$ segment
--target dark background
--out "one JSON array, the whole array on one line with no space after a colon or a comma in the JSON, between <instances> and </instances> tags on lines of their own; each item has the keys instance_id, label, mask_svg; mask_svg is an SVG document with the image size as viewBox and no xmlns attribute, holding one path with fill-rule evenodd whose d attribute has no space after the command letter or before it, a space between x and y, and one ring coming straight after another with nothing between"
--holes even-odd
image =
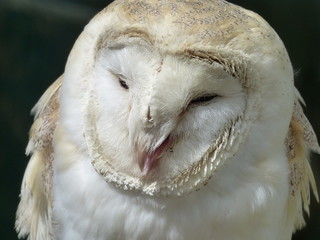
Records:
<instances>
[{"instance_id":1,"label":"dark background","mask_svg":"<svg viewBox=\"0 0 320 240\"><path fill-rule=\"evenodd\" d=\"M91 17L92 17L110 1L92 0L0 0L0 115L0 128L1 134L0 147L0 239L17 239L14 229L15 212L18 202L19 189L28 159L24 153L28 137L28 130L32 122L32 118L29 114L30 110L44 91L64 70L64 64L75 40ZM229 0L232 2L259 13L274 27L286 45L296 73L296 85L307 103L306 114L315 129L316 133L320 137L320 92L320 0L267 0L263 1L251 0ZM294 236L294 240L315 240L320 239L320 208L312 198L311 218L307 220L308 226ZM320 187L320 157L314 154L312 164L317 180Z\"/></svg>"}]
</instances>

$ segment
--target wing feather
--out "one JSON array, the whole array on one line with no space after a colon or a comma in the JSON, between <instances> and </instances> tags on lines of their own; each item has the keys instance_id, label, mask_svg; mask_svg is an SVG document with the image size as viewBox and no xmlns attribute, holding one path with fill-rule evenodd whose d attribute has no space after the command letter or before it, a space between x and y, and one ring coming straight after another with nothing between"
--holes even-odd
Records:
<instances>
[{"instance_id":1,"label":"wing feather","mask_svg":"<svg viewBox=\"0 0 320 240\"><path fill-rule=\"evenodd\" d=\"M32 110L32 113L36 116L30 132L29 142L26 151L27 155L32 154L25 172L22 183L20 197L20 202L17 210L15 227L19 234L19 238L26 237L31 240L37 240L52 239L51 199L51 188L52 166L53 157L52 146L52 137L59 115L59 94L63 76L61 76L49 87Z\"/></svg>"},{"instance_id":2,"label":"wing feather","mask_svg":"<svg viewBox=\"0 0 320 240\"><path fill-rule=\"evenodd\" d=\"M288 215L294 222L294 229L300 229L306 224L302 213L305 212L309 215L310 196L310 187L317 201L319 201L319 197L314 176L309 161L310 152L315 152L320 153L320 148L315 134L313 128L304 114L300 102L304 103L300 95L296 90L296 100L294 104L294 109L287 138L287 153L290 169L289 185L290 189L290 197L288 205Z\"/></svg>"}]
</instances>

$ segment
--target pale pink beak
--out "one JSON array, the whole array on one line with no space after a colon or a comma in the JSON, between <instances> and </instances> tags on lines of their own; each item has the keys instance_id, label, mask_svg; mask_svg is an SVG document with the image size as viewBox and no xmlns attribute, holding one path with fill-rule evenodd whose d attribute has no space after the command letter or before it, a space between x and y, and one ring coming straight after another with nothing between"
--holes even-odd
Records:
<instances>
[{"instance_id":1,"label":"pale pink beak","mask_svg":"<svg viewBox=\"0 0 320 240\"><path fill-rule=\"evenodd\" d=\"M139 157L138 158L138 163L141 171L144 176L145 176L157 165L160 158L162 157L163 153L169 149L173 142L172 137L171 139L169 135L161 144L161 145L151 152L143 151Z\"/></svg>"}]
</instances>

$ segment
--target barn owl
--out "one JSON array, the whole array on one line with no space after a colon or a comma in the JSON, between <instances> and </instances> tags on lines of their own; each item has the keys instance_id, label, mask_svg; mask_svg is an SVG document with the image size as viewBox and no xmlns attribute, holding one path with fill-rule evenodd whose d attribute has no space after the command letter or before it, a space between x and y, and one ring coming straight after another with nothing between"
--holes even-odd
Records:
<instances>
[{"instance_id":1,"label":"barn owl","mask_svg":"<svg viewBox=\"0 0 320 240\"><path fill-rule=\"evenodd\" d=\"M21 199L17 212L16 227L20 237L27 237L32 240L55 239L104 239L162 239L179 240L198 239L227 240L232 239L289 240L295 230L304 226L303 211L307 212L310 200L310 186L317 200L318 194L308 158L309 151L320 152L315 134L304 114L301 105L303 101L293 83L293 71L286 49L275 31L257 14L222 0L158 0L120 0L112 3L93 18L78 38L69 56L63 75L49 87L34 108L35 120L30 132L30 139L26 151L31 157L22 182Z\"/></svg>"}]
</instances>

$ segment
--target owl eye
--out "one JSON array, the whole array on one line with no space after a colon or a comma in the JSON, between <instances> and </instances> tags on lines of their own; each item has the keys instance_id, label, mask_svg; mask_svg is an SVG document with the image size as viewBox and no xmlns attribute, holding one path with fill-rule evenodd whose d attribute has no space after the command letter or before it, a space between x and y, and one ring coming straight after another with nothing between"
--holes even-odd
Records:
<instances>
[{"instance_id":1,"label":"owl eye","mask_svg":"<svg viewBox=\"0 0 320 240\"><path fill-rule=\"evenodd\" d=\"M118 80L121 87L127 90L129 89L129 87L126 82L125 79L126 78L122 75L118 75Z\"/></svg>"},{"instance_id":2,"label":"owl eye","mask_svg":"<svg viewBox=\"0 0 320 240\"><path fill-rule=\"evenodd\" d=\"M192 100L191 100L190 104L197 104L206 103L214 99L217 95L203 95L205 96L201 96L196 98Z\"/></svg>"}]
</instances>

